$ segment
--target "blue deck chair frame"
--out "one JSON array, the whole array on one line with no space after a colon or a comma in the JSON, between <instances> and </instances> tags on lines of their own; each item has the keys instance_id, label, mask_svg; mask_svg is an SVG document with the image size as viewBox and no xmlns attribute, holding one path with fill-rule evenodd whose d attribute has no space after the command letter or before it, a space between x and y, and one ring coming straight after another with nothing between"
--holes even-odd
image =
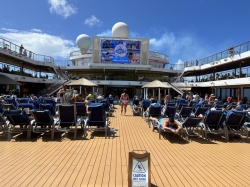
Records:
<instances>
[{"instance_id":1,"label":"blue deck chair frame","mask_svg":"<svg viewBox=\"0 0 250 187\"><path fill-rule=\"evenodd\" d=\"M201 113L204 117L205 115L205 114L209 109L209 107L201 107L197 108L197 109L194 114L194 117L198 117Z\"/></svg>"},{"instance_id":2,"label":"blue deck chair frame","mask_svg":"<svg viewBox=\"0 0 250 187\"><path fill-rule=\"evenodd\" d=\"M247 138L248 140L248 135L249 133L247 129L248 128L245 128L244 124L248 118L246 112L242 111L232 110L227 113L227 114L225 122L226 130L227 132L226 141L229 141L229 136L230 134L234 135L239 134L245 135Z\"/></svg>"},{"instance_id":3,"label":"blue deck chair frame","mask_svg":"<svg viewBox=\"0 0 250 187\"><path fill-rule=\"evenodd\" d=\"M27 132L27 138L29 139L31 136L31 121L25 111L26 110L19 111L21 110L5 110L2 115L2 116L7 117L7 118L9 122L10 123L6 123L5 130L6 128L6 133L18 133ZM20 127L17 127L18 126Z\"/></svg>"},{"instance_id":4,"label":"blue deck chair frame","mask_svg":"<svg viewBox=\"0 0 250 187\"><path fill-rule=\"evenodd\" d=\"M163 129L162 126L163 121L169 118L161 118L157 121L150 121L150 125L153 132L155 128L156 130L157 128L158 134L159 139L161 139L161 135L164 131L165 134L166 132L169 133L173 133L172 131ZM172 128L175 130L176 130L173 126Z\"/></svg>"},{"instance_id":5,"label":"blue deck chair frame","mask_svg":"<svg viewBox=\"0 0 250 187\"><path fill-rule=\"evenodd\" d=\"M182 122L185 118L190 117L193 110L193 107L191 107L183 106L180 110L178 114L177 112L175 118L179 119L177 120L182 120Z\"/></svg>"},{"instance_id":6,"label":"blue deck chair frame","mask_svg":"<svg viewBox=\"0 0 250 187\"><path fill-rule=\"evenodd\" d=\"M104 103L92 103L88 105L88 110L91 111L91 114L89 114L87 119L85 120L84 127L84 137L86 137L86 132L89 131L104 131L105 133L105 138L107 138L108 134L109 127L108 129L109 123L108 119L106 116L105 110L103 104Z\"/></svg>"},{"instance_id":7,"label":"blue deck chair frame","mask_svg":"<svg viewBox=\"0 0 250 187\"><path fill-rule=\"evenodd\" d=\"M34 119L32 123L33 131L35 133L44 133L52 130L54 124L54 120L52 115L51 115L50 111L47 110L41 111L32 110L31 112L34 117ZM51 134L51 139L53 139L52 132Z\"/></svg>"},{"instance_id":8,"label":"blue deck chair frame","mask_svg":"<svg viewBox=\"0 0 250 187\"><path fill-rule=\"evenodd\" d=\"M186 137L185 139L188 140L188 137L191 136L196 136L198 135L193 133L196 132L197 132L201 134L203 139L203 133L204 125L202 124L203 118L197 117L188 117L183 121L185 122L176 120L177 123L182 126L183 130L182 131L182 137L184 137L184 132ZM192 135L191 133L192 131Z\"/></svg>"},{"instance_id":9,"label":"blue deck chair frame","mask_svg":"<svg viewBox=\"0 0 250 187\"><path fill-rule=\"evenodd\" d=\"M226 138L227 133L226 126L225 128L224 121L225 123L226 112L224 112L221 110L208 110L205 114L203 123L204 125L204 127L205 139L209 139L207 138L207 134L211 133L220 134L224 134Z\"/></svg>"},{"instance_id":10,"label":"blue deck chair frame","mask_svg":"<svg viewBox=\"0 0 250 187\"><path fill-rule=\"evenodd\" d=\"M67 133L70 132L74 132L74 139L76 139L78 126L82 125L81 124L81 123L77 121L76 116L76 109L75 105L59 105L58 108L58 121L55 123L54 124L52 130L52 139L54 139L54 133L57 132L63 132Z\"/></svg>"}]
</instances>

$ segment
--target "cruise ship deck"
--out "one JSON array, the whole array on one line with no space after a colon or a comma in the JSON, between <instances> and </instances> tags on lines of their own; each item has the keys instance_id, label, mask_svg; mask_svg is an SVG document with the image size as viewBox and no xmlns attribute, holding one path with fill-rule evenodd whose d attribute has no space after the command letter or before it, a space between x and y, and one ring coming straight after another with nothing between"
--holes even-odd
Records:
<instances>
[{"instance_id":1,"label":"cruise ship deck","mask_svg":"<svg viewBox=\"0 0 250 187\"><path fill-rule=\"evenodd\" d=\"M130 106L126 116L120 115L120 106L117 107L114 117L108 118L111 122L111 127L115 127L119 129L114 138L105 139L104 133L95 134L94 138L90 140L90 133L85 140L79 128L77 140L73 140L73 134L69 134L65 137L57 133L54 140L50 140L50 134L39 136L33 134L31 140L27 140L24 135L19 135L10 140L0 138L0 155L1 159L0 172L0 186L90 186L113 186L117 187L122 186L128 186L128 155L131 150L146 150L150 153L151 159L151 180L152 186L164 187L165 186L250 186L250 154L249 143L245 137L239 138L230 138L230 142L225 142L224 138L214 135L210 135L210 140L207 141L197 137L191 137L189 141L184 140L168 133L160 140L157 131L152 132L147 123L139 116L133 116Z\"/></svg>"}]
</instances>

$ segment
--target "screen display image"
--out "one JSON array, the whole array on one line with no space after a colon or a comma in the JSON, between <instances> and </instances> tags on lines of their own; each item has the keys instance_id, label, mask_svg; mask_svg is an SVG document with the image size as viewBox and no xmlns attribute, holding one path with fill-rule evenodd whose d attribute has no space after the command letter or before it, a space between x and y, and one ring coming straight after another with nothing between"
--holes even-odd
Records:
<instances>
[{"instance_id":1,"label":"screen display image","mask_svg":"<svg viewBox=\"0 0 250 187\"><path fill-rule=\"evenodd\" d=\"M141 41L125 40L115 40L101 39L101 62L121 63L128 64L140 64L140 55Z\"/></svg>"}]
</instances>

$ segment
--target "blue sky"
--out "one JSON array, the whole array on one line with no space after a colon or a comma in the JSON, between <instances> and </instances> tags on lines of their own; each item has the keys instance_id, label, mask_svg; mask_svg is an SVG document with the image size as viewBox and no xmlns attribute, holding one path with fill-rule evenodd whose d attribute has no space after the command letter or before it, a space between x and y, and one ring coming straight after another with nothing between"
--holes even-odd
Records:
<instances>
[{"instance_id":1,"label":"blue sky","mask_svg":"<svg viewBox=\"0 0 250 187\"><path fill-rule=\"evenodd\" d=\"M79 50L76 45L75 41L78 35L83 34L89 35L90 37L98 35L110 36L113 25L118 22L124 22L130 27L130 37L137 37L150 38L150 50L159 52L168 55L170 63L179 63L191 60L199 59L227 49L230 45L234 46L249 41L250 37L249 10L250 4L250 0L154 0L128 0L124 1L110 0L93 0L89 1L83 0L27 0L23 1L17 0L1 0L0 23L0 37L11 41L19 45L23 44L25 48L38 54L42 54L54 57L56 59L68 59L70 52Z\"/></svg>"}]
</instances>

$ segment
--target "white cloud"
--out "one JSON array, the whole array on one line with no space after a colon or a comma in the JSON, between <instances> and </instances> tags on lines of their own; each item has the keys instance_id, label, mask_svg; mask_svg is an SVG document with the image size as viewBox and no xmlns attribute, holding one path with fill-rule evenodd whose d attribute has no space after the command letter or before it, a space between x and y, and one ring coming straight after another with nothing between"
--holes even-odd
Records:
<instances>
[{"instance_id":1,"label":"white cloud","mask_svg":"<svg viewBox=\"0 0 250 187\"><path fill-rule=\"evenodd\" d=\"M1 30L9 32L18 32L18 30L5 28L1 28Z\"/></svg>"},{"instance_id":2,"label":"white cloud","mask_svg":"<svg viewBox=\"0 0 250 187\"><path fill-rule=\"evenodd\" d=\"M88 25L89 27L96 26L94 25L98 26L102 25L103 22L98 19L95 15L91 15L91 17L90 18L86 18L84 22L84 24Z\"/></svg>"},{"instance_id":3,"label":"white cloud","mask_svg":"<svg viewBox=\"0 0 250 187\"><path fill-rule=\"evenodd\" d=\"M42 30L33 28L32 30L31 28L31 32L35 32L40 33L42 32Z\"/></svg>"},{"instance_id":4,"label":"white cloud","mask_svg":"<svg viewBox=\"0 0 250 187\"><path fill-rule=\"evenodd\" d=\"M109 29L110 30L106 30L101 33L97 34L97 36L103 36L112 37L112 31Z\"/></svg>"},{"instance_id":5,"label":"white cloud","mask_svg":"<svg viewBox=\"0 0 250 187\"><path fill-rule=\"evenodd\" d=\"M52 58L56 59L60 58L69 59L69 56L70 52L77 51L80 49L76 47L75 42L65 39L59 36L50 35L46 33L31 31L23 31L13 32L12 33L10 29L5 29L5 33L0 32L0 38L6 39L6 40L11 42L19 46L23 43L24 48L33 52L37 54L39 54L54 57ZM38 30L40 29L36 29L36 31Z\"/></svg>"},{"instance_id":6,"label":"white cloud","mask_svg":"<svg viewBox=\"0 0 250 187\"><path fill-rule=\"evenodd\" d=\"M68 4L69 3L65 0L48 0L48 2L50 5L50 11L51 13L55 13L65 18L66 18L72 15L77 13L77 9L74 5Z\"/></svg>"}]
</instances>

